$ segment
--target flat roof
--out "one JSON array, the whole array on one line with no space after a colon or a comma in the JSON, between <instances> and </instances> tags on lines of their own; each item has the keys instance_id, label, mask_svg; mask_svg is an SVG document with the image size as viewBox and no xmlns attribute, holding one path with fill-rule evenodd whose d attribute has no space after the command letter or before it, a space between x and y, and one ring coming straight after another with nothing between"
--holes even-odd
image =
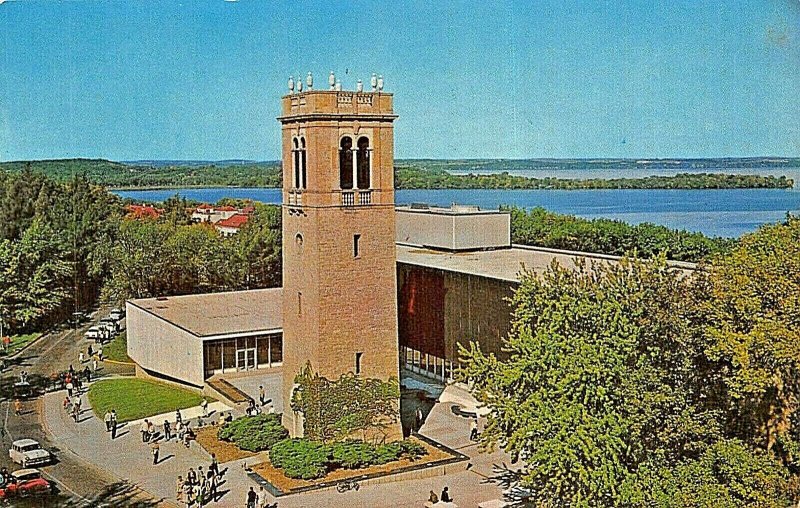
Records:
<instances>
[{"instance_id":1,"label":"flat roof","mask_svg":"<svg viewBox=\"0 0 800 508\"><path fill-rule=\"evenodd\" d=\"M129 303L198 337L205 337L251 333L270 333L282 331L282 288L252 290L164 297L129 300Z\"/></svg>"},{"instance_id":2,"label":"flat roof","mask_svg":"<svg viewBox=\"0 0 800 508\"><path fill-rule=\"evenodd\" d=\"M482 251L453 252L396 244L397 262L435 269L519 283L522 268L542 274L555 259L564 268L572 269L576 267L575 259L580 258L592 261L615 263L622 259L617 256L516 245L510 248ZM691 263L669 262L670 265L683 270L694 270L697 266Z\"/></svg>"}]
</instances>

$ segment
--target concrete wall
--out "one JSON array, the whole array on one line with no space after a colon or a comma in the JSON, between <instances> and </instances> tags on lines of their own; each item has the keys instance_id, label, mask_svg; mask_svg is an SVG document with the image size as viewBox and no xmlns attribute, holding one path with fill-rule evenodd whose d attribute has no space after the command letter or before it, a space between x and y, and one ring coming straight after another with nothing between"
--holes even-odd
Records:
<instances>
[{"instance_id":1,"label":"concrete wall","mask_svg":"<svg viewBox=\"0 0 800 508\"><path fill-rule=\"evenodd\" d=\"M148 371L179 380L197 386L204 386L203 343L201 339L171 324L128 302L126 306L126 316L128 356L142 368Z\"/></svg>"},{"instance_id":2,"label":"concrete wall","mask_svg":"<svg viewBox=\"0 0 800 508\"><path fill-rule=\"evenodd\" d=\"M398 243L450 250L472 250L510 247L510 215L505 213L439 213L423 210L401 209L396 209L396 239Z\"/></svg>"}]
</instances>

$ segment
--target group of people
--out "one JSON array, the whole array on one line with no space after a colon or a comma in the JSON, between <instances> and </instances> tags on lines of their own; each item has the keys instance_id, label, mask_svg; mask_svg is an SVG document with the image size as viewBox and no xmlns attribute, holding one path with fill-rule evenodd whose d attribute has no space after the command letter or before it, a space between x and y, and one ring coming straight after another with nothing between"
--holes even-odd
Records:
<instances>
[{"instance_id":1,"label":"group of people","mask_svg":"<svg viewBox=\"0 0 800 508\"><path fill-rule=\"evenodd\" d=\"M176 485L176 499L180 506L195 507L201 507L210 502L217 502L221 495L219 488L221 484L222 476L216 456L212 452L211 457L211 461L206 471L203 470L203 466L198 466L197 470L190 468L185 477L179 475Z\"/></svg>"},{"instance_id":2,"label":"group of people","mask_svg":"<svg viewBox=\"0 0 800 508\"><path fill-rule=\"evenodd\" d=\"M62 403L64 410L71 416L75 423L79 423L80 415L81 412L82 400L79 392L74 395L67 395Z\"/></svg>"},{"instance_id":3,"label":"group of people","mask_svg":"<svg viewBox=\"0 0 800 508\"><path fill-rule=\"evenodd\" d=\"M440 502L446 503L450 503L454 501L453 500L449 493L449 489L446 485L441 492L441 495L437 497L436 493L432 489L430 492L429 501L432 505Z\"/></svg>"},{"instance_id":4,"label":"group of people","mask_svg":"<svg viewBox=\"0 0 800 508\"><path fill-rule=\"evenodd\" d=\"M272 506L278 507L276 502L274 506L269 504L266 491L262 485L257 493L254 488L250 487L247 493L246 500L246 508L269 508Z\"/></svg>"}]
</instances>

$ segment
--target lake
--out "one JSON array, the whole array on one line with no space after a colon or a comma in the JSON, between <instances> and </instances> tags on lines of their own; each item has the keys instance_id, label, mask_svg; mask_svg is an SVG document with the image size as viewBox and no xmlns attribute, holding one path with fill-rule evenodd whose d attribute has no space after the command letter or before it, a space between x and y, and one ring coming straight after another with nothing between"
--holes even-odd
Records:
<instances>
[{"instance_id":1,"label":"lake","mask_svg":"<svg viewBox=\"0 0 800 508\"><path fill-rule=\"evenodd\" d=\"M691 231L699 231L712 236L738 237L745 233L753 231L762 224L782 220L787 212L800 213L800 189L672 190L401 190L396 192L396 204L423 203L448 207L452 203L477 205L484 209L495 209L502 205L511 205L529 208L540 206L552 211L590 218L604 217L634 223L648 222ZM161 201L177 193L191 200L213 203L224 197L248 199L278 205L282 197L279 189L255 188L193 188L187 189L113 191L118 195L138 201Z\"/></svg>"}]
</instances>

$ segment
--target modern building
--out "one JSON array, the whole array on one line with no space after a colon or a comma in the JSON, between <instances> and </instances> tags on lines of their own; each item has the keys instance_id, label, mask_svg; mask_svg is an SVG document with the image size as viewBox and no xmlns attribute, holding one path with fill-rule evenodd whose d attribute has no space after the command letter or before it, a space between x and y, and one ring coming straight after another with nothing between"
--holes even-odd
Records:
<instances>
[{"instance_id":1,"label":"modern building","mask_svg":"<svg viewBox=\"0 0 800 508\"><path fill-rule=\"evenodd\" d=\"M207 379L216 374L261 370L281 366L283 361L283 343L281 317L282 290L277 288L243 291L139 299L127 301L126 309L128 355L144 373L177 381L202 388Z\"/></svg>"}]
</instances>

